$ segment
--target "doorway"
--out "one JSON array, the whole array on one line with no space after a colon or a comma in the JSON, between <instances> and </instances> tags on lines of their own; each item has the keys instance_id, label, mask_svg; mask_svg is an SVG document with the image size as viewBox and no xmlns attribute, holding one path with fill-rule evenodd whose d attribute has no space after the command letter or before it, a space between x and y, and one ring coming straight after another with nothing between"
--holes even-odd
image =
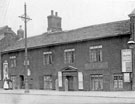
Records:
<instances>
[{"instance_id":1,"label":"doorway","mask_svg":"<svg viewBox=\"0 0 135 104\"><path fill-rule=\"evenodd\" d=\"M74 90L73 81L73 76L66 76L68 83L67 82L68 86L67 84L68 88L68 91L73 91Z\"/></svg>"},{"instance_id":2,"label":"doorway","mask_svg":"<svg viewBox=\"0 0 135 104\"><path fill-rule=\"evenodd\" d=\"M78 75L77 68L71 66L67 66L69 67L64 67L66 68L62 69L62 76L61 74L62 78L62 82L63 84L62 89L66 91L77 91L78 89Z\"/></svg>"},{"instance_id":3,"label":"doorway","mask_svg":"<svg viewBox=\"0 0 135 104\"><path fill-rule=\"evenodd\" d=\"M21 75L19 76L20 80L20 89L24 89L25 87L24 79L24 75Z\"/></svg>"}]
</instances>

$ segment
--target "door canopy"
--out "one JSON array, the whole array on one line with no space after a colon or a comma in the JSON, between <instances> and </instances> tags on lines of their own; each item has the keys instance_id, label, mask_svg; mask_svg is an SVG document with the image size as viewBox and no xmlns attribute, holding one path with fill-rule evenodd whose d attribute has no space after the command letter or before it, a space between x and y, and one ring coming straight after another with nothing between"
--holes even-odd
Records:
<instances>
[{"instance_id":1,"label":"door canopy","mask_svg":"<svg viewBox=\"0 0 135 104\"><path fill-rule=\"evenodd\" d=\"M65 72L77 72L77 68L72 66L68 66L64 68L60 71Z\"/></svg>"}]
</instances>

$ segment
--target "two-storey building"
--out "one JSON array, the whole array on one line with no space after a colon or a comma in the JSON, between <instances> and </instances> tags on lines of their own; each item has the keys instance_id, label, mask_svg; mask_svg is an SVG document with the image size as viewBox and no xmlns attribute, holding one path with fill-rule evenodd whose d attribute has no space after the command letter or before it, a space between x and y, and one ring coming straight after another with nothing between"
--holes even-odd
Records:
<instances>
[{"instance_id":1,"label":"two-storey building","mask_svg":"<svg viewBox=\"0 0 135 104\"><path fill-rule=\"evenodd\" d=\"M80 90L89 91L98 91L121 90L132 90L132 77L131 51L129 48L127 43L132 36L134 37L134 32L135 28L134 26L135 20L134 15L130 16L130 20L125 20L108 23L100 24L67 31L62 31L61 24L61 19L56 12L54 15L52 10L50 17L48 15L48 32L42 34L37 36L27 38L28 50L28 69L26 74L24 59L24 50L25 46L24 43L24 39L19 40L13 45L5 49L2 53L2 66L1 70L4 72L3 66L6 61L8 65L8 76L12 81L13 85L13 89L20 89L24 88L25 82L25 77L27 73L29 76L28 78L29 88L33 89L56 90L65 90L76 91ZM128 56L126 64L124 59L126 55L127 58ZM134 14L134 10L133 12L130 14ZM1 75L4 77L4 74Z\"/></svg>"},{"instance_id":2,"label":"two-storey building","mask_svg":"<svg viewBox=\"0 0 135 104\"><path fill-rule=\"evenodd\" d=\"M2 67L1 64L1 53L4 49L13 44L14 44L15 41L19 38L17 34L16 36L16 34L10 27L6 25L7 26L0 27L0 67ZM2 79L2 75L1 77L2 73L2 70L0 70L0 80L3 80ZM0 86L1 88L3 84L2 81L0 81Z\"/></svg>"}]
</instances>

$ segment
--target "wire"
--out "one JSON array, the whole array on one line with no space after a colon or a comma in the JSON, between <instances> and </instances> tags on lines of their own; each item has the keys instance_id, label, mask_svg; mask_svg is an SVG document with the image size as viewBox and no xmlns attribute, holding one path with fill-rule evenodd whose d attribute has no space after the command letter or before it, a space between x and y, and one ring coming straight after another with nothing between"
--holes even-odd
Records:
<instances>
[{"instance_id":1,"label":"wire","mask_svg":"<svg viewBox=\"0 0 135 104\"><path fill-rule=\"evenodd\" d=\"M7 4L4 16L4 25L7 20L7 24L8 22L8 14L7 16L10 3L10 0L8 0L7 3Z\"/></svg>"},{"instance_id":2,"label":"wire","mask_svg":"<svg viewBox=\"0 0 135 104\"><path fill-rule=\"evenodd\" d=\"M3 20L4 8L3 10L4 6L4 0L1 0L0 3L0 11L1 15L0 19L1 20L0 23L1 21L1 25Z\"/></svg>"},{"instance_id":3,"label":"wire","mask_svg":"<svg viewBox=\"0 0 135 104\"><path fill-rule=\"evenodd\" d=\"M1 22L0 20L1 24L1 25L5 25L5 23L7 19L7 15L10 2L10 0L1 0L0 2L1 6L0 4L1 12Z\"/></svg>"}]
</instances>

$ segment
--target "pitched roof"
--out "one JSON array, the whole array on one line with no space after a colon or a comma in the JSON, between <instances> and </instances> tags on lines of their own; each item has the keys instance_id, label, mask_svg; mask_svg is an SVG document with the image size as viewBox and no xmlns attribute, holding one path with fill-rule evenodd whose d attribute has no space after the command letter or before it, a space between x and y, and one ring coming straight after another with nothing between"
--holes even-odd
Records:
<instances>
[{"instance_id":1,"label":"pitched roof","mask_svg":"<svg viewBox=\"0 0 135 104\"><path fill-rule=\"evenodd\" d=\"M4 27L0 27L0 35L4 34L7 30L8 26L2 26Z\"/></svg>"},{"instance_id":2,"label":"pitched roof","mask_svg":"<svg viewBox=\"0 0 135 104\"><path fill-rule=\"evenodd\" d=\"M74 42L78 41L89 40L103 38L108 37L112 37L122 35L129 34L130 32L130 27L129 29L130 23L130 21L128 20L122 20L124 21L119 21L115 22L107 23L96 25L94 25L77 29L72 30L68 31L64 31L52 33L44 33L40 35L32 37L29 37L27 40L28 48L31 48L45 46L59 44ZM5 49L4 52L8 51L12 51L25 48L24 47L24 39L18 41L13 45Z\"/></svg>"},{"instance_id":3,"label":"pitched roof","mask_svg":"<svg viewBox=\"0 0 135 104\"><path fill-rule=\"evenodd\" d=\"M1 35L8 32L15 34L15 33L11 28L6 25L7 26L0 27L0 35Z\"/></svg>"},{"instance_id":4,"label":"pitched roof","mask_svg":"<svg viewBox=\"0 0 135 104\"><path fill-rule=\"evenodd\" d=\"M5 34L9 34L13 36L16 36L16 34L11 28L6 25L7 26L0 27L0 40L2 40L5 36Z\"/></svg>"}]
</instances>

